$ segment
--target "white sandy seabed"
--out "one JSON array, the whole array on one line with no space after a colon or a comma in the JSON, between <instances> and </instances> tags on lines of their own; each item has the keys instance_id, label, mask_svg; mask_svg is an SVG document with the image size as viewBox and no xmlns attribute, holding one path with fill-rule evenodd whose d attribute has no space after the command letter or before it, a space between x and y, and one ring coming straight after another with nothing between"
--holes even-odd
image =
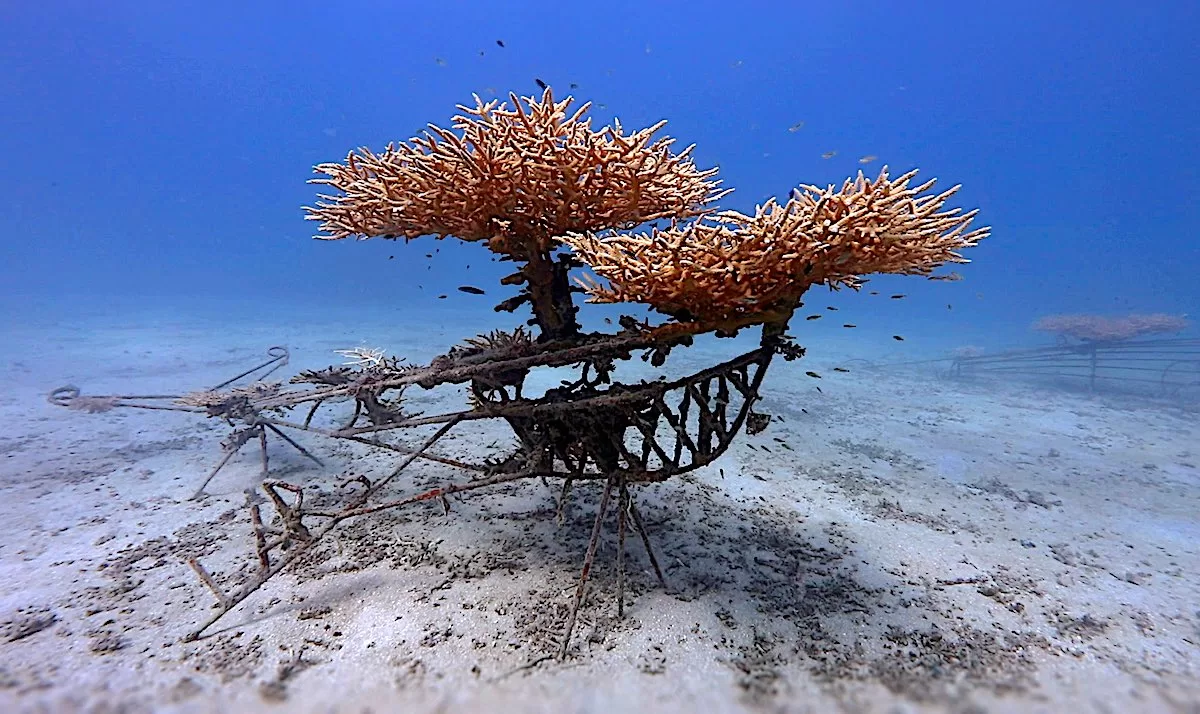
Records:
<instances>
[{"instance_id":1,"label":"white sandy seabed","mask_svg":"<svg viewBox=\"0 0 1200 714\"><path fill-rule=\"evenodd\" d=\"M861 368L840 374L837 349L813 349L803 362L773 364L760 409L777 417L763 434L741 438L717 466L635 491L666 575L668 590L661 589L636 538L629 541L626 615L616 618L615 527L606 531L568 659L550 659L567 614L598 501L598 487L577 487L560 527L553 488L535 480L453 499L448 515L437 502L351 521L312 557L274 580L195 643L180 640L211 608L212 596L184 563L195 555L221 578L252 555L244 491L259 479L255 449L248 449L220 473L201 502L187 500L217 458L228 426L187 414L125 410L86 415L47 404L48 390L73 381L87 393L184 391L213 384L255 362L267 346L285 341L293 350L291 370L341 361L331 350L389 333L378 346L427 359L459 339L463 325L356 335L339 323L290 322L288 328L179 321L172 323L55 324L11 330L0 355L0 578L0 711L91 712L675 711L868 712L1196 712L1200 702L1200 433L1195 410L1011 383L955 381ZM270 448L276 477L331 488L345 474L382 475L400 458L321 438L304 438L326 466L322 470L277 441ZM438 454L463 459L495 456L506 435L498 425L454 432L438 445ZM395 485L408 493L463 476L442 465L417 463ZM441 397L414 393L414 409L456 408L463 394L452 389ZM701 351L671 361L682 369L703 366Z\"/></svg>"}]
</instances>

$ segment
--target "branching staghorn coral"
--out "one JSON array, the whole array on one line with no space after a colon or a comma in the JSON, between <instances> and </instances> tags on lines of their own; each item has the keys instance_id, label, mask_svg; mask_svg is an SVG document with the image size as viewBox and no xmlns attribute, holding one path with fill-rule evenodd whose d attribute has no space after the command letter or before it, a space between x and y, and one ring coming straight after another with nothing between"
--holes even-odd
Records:
<instances>
[{"instance_id":1,"label":"branching staghorn coral","mask_svg":"<svg viewBox=\"0 0 1200 714\"><path fill-rule=\"evenodd\" d=\"M661 218L694 215L721 196L715 169L699 170L690 159L692 146L674 154L672 138L653 138L666 121L627 135L619 123L593 131L586 102L569 114L572 98L557 102L548 88L540 99L511 96L512 109L496 100L485 102L475 95L475 107L458 106L463 113L453 118L451 131L431 124L424 136L389 146L379 155L364 148L348 155L345 163L324 163L315 169L329 177L311 180L339 191L308 210L307 219L320 221L321 238L452 236L468 241L487 241L492 252L519 255L552 248L552 238L574 231L593 231L630 226Z\"/></svg>"},{"instance_id":2,"label":"branching staghorn coral","mask_svg":"<svg viewBox=\"0 0 1200 714\"><path fill-rule=\"evenodd\" d=\"M722 320L735 315L764 312L795 304L812 284L858 288L862 274L885 273L926 275L947 262L967 262L957 251L974 245L988 235L989 228L968 229L976 213L942 208L959 187L937 194L927 193L934 181L911 187L916 170L890 180L885 167L876 180L868 179L860 172L855 180L847 180L840 190L803 185L783 206L772 199L749 216L732 211L647 234L600 237L594 234L572 234L561 239L612 287L581 280L595 302L640 302L682 319Z\"/></svg>"},{"instance_id":3,"label":"branching staghorn coral","mask_svg":"<svg viewBox=\"0 0 1200 714\"><path fill-rule=\"evenodd\" d=\"M556 237L571 232L629 228L654 219L696 216L723 195L713 169L699 170L690 158L692 146L675 153L672 138L654 139L665 121L627 135L619 123L594 131L586 114L589 102L568 114L573 99L556 102L548 88L541 98L509 96L513 107L475 97L475 107L460 106L451 131L431 124L423 137L391 145L378 155L364 148L348 155L345 163L325 163L315 169L327 177L311 180L338 191L307 210L307 219L320 221L321 238L452 236L468 241L485 241L490 251L522 261L521 271L509 282L526 286L520 296L502 308L510 311L526 301L532 304L542 340L570 338L579 333L567 272L577 265L567 256L555 261Z\"/></svg>"}]
</instances>

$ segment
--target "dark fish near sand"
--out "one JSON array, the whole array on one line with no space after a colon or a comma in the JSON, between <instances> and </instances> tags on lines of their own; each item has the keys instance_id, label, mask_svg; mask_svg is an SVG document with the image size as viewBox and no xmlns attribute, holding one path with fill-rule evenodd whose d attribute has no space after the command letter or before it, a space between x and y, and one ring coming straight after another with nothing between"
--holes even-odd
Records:
<instances>
[{"instance_id":1,"label":"dark fish near sand","mask_svg":"<svg viewBox=\"0 0 1200 714\"><path fill-rule=\"evenodd\" d=\"M813 371L807 371L804 373L808 376L813 377L811 378L821 379L821 375Z\"/></svg>"}]
</instances>

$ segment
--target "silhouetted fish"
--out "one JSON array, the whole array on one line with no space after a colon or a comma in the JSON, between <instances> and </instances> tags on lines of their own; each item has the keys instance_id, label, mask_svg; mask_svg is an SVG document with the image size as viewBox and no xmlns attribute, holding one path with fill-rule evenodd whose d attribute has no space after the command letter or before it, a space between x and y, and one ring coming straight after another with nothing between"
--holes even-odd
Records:
<instances>
[{"instance_id":1,"label":"silhouetted fish","mask_svg":"<svg viewBox=\"0 0 1200 714\"><path fill-rule=\"evenodd\" d=\"M503 48L505 47L505 43L501 40L497 39L496 43L499 47Z\"/></svg>"},{"instance_id":2,"label":"silhouetted fish","mask_svg":"<svg viewBox=\"0 0 1200 714\"><path fill-rule=\"evenodd\" d=\"M485 291L479 288L471 286L459 286L457 289L462 292L470 294L481 295L485 294Z\"/></svg>"},{"instance_id":3,"label":"silhouetted fish","mask_svg":"<svg viewBox=\"0 0 1200 714\"><path fill-rule=\"evenodd\" d=\"M893 335L893 339L899 341L904 341L903 337L899 335Z\"/></svg>"},{"instance_id":4,"label":"silhouetted fish","mask_svg":"<svg viewBox=\"0 0 1200 714\"><path fill-rule=\"evenodd\" d=\"M535 78L535 82L539 87L540 88L544 90L547 89L547 85L544 81L539 78Z\"/></svg>"}]
</instances>

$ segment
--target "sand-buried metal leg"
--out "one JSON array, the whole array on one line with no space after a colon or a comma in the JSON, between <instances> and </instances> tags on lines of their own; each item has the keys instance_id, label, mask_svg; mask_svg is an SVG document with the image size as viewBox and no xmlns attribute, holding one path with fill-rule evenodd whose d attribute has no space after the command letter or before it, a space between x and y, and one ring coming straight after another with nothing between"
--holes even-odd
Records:
<instances>
[{"instance_id":1,"label":"sand-buried metal leg","mask_svg":"<svg viewBox=\"0 0 1200 714\"><path fill-rule=\"evenodd\" d=\"M565 659L578 611L583 599L588 579L598 545L604 517L606 513L613 486L616 481L616 476L607 479L595 521L575 597L563 635L563 641L559 655L560 659Z\"/></svg>"},{"instance_id":2,"label":"sand-buried metal leg","mask_svg":"<svg viewBox=\"0 0 1200 714\"><path fill-rule=\"evenodd\" d=\"M640 535L652 566L662 587L668 589L664 576L660 567L640 513L631 497L629 500L629 512Z\"/></svg>"},{"instance_id":3,"label":"sand-buried metal leg","mask_svg":"<svg viewBox=\"0 0 1200 714\"><path fill-rule=\"evenodd\" d=\"M618 519L618 539L617 562L618 590L618 617L624 617L625 567L625 539L630 495L626 483L622 481L619 488Z\"/></svg>"},{"instance_id":4,"label":"sand-buried metal leg","mask_svg":"<svg viewBox=\"0 0 1200 714\"><path fill-rule=\"evenodd\" d=\"M319 466L323 468L325 464L319 459L294 440L289 437L273 424L267 423L263 425L275 433L303 455L311 460Z\"/></svg>"}]
</instances>

